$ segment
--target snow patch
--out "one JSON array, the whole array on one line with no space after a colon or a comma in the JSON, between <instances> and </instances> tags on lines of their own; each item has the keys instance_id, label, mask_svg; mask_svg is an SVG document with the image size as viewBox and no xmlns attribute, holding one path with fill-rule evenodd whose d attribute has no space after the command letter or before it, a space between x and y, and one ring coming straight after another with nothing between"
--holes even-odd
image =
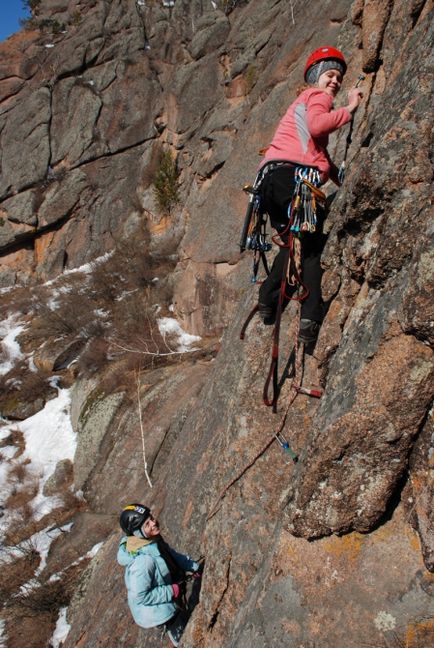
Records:
<instances>
[{"instance_id":1,"label":"snow patch","mask_svg":"<svg viewBox=\"0 0 434 648\"><path fill-rule=\"evenodd\" d=\"M38 371L37 367L35 366L34 359L34 353L32 352L27 359L28 363L29 370L33 373L37 373Z\"/></svg>"},{"instance_id":2,"label":"snow patch","mask_svg":"<svg viewBox=\"0 0 434 648\"><path fill-rule=\"evenodd\" d=\"M37 576L43 571L46 566L48 554L53 541L63 533L69 532L74 524L70 523L61 527L53 528L47 528L34 534L28 539L23 541L15 546L5 548L2 555L2 562L9 563L31 551L36 551L40 557L40 563L33 576ZM34 578L23 584L20 589L24 593L29 591L39 586L39 581Z\"/></svg>"},{"instance_id":3,"label":"snow patch","mask_svg":"<svg viewBox=\"0 0 434 648\"><path fill-rule=\"evenodd\" d=\"M176 349L177 352L184 352L196 350L196 348L191 348L191 345L195 342L199 341L202 337L189 334L183 331L179 323L175 318L164 317L157 320L159 331L165 341L166 341L166 336L170 336L176 339L177 348Z\"/></svg>"},{"instance_id":4,"label":"snow patch","mask_svg":"<svg viewBox=\"0 0 434 648\"><path fill-rule=\"evenodd\" d=\"M86 557L93 558L99 551L102 547L104 543L105 542L101 542L96 544L87 552Z\"/></svg>"},{"instance_id":5,"label":"snow patch","mask_svg":"<svg viewBox=\"0 0 434 648\"><path fill-rule=\"evenodd\" d=\"M97 309L94 309L94 312L95 316L99 317L104 318L108 317L110 314L110 312L101 308Z\"/></svg>"},{"instance_id":6,"label":"snow patch","mask_svg":"<svg viewBox=\"0 0 434 648\"><path fill-rule=\"evenodd\" d=\"M1 355L4 359L0 366L0 375L4 375L8 373L18 361L24 358L24 356L16 339L25 328L22 324L16 321L16 316L11 314L7 319L0 323L1 351Z\"/></svg>"},{"instance_id":7,"label":"snow patch","mask_svg":"<svg viewBox=\"0 0 434 648\"><path fill-rule=\"evenodd\" d=\"M67 607L61 607L59 613L59 615L57 620L55 629L51 639L50 644L53 648L59 648L65 640L70 630L71 626L67 622Z\"/></svg>"},{"instance_id":8,"label":"snow patch","mask_svg":"<svg viewBox=\"0 0 434 648\"><path fill-rule=\"evenodd\" d=\"M5 621L0 619L0 648L7 648L7 636L5 630Z\"/></svg>"},{"instance_id":9,"label":"snow patch","mask_svg":"<svg viewBox=\"0 0 434 648\"><path fill-rule=\"evenodd\" d=\"M59 528L40 531L32 536L28 541L40 555L41 561L35 573L35 577L40 574L46 566L47 559L50 547L53 541L63 533L71 531L72 526L72 522Z\"/></svg>"},{"instance_id":10,"label":"snow patch","mask_svg":"<svg viewBox=\"0 0 434 648\"><path fill-rule=\"evenodd\" d=\"M65 459L73 460L77 443L76 436L73 431L70 419L70 409L71 401L69 389L59 389L58 397L47 402L44 409L17 425L24 435L26 448L24 453L34 466L38 466L42 470L44 483L53 472L58 461Z\"/></svg>"},{"instance_id":11,"label":"snow patch","mask_svg":"<svg viewBox=\"0 0 434 648\"><path fill-rule=\"evenodd\" d=\"M63 277L71 274L80 273L88 274L92 272L95 267L101 264L110 259L115 252L111 251L95 259L91 262L84 264L78 267L67 270L63 273L57 277L44 283L43 286L50 286Z\"/></svg>"}]
</instances>

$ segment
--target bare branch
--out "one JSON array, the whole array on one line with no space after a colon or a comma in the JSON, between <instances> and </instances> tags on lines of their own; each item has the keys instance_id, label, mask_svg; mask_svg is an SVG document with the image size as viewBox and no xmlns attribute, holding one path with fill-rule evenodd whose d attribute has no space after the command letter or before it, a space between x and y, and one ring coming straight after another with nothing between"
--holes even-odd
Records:
<instances>
[{"instance_id":1,"label":"bare branch","mask_svg":"<svg viewBox=\"0 0 434 648\"><path fill-rule=\"evenodd\" d=\"M292 1L294 0L290 0L291 18L293 26L294 24L295 26L294 11L294 4L296 4Z\"/></svg>"},{"instance_id":2,"label":"bare branch","mask_svg":"<svg viewBox=\"0 0 434 648\"><path fill-rule=\"evenodd\" d=\"M142 451L144 466L145 475L149 485L151 489L153 486L148 473L148 467L147 463L145 445L143 424L141 407L140 390L140 372L141 371L137 370L136 378L137 390L137 395L139 418L140 429L142 444Z\"/></svg>"},{"instance_id":3,"label":"bare branch","mask_svg":"<svg viewBox=\"0 0 434 648\"><path fill-rule=\"evenodd\" d=\"M182 355L195 352L197 349L186 350L180 351L175 351L171 350L168 352L154 352L137 348L128 347L120 344L110 339L110 344L119 349L127 352L144 355L151 356L161 357L175 355Z\"/></svg>"}]
</instances>

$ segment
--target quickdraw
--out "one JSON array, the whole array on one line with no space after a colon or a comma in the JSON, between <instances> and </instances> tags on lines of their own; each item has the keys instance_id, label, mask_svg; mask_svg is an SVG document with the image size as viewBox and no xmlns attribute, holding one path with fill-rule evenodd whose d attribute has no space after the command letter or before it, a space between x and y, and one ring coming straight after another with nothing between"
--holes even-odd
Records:
<instances>
[{"instance_id":1,"label":"quickdraw","mask_svg":"<svg viewBox=\"0 0 434 648\"><path fill-rule=\"evenodd\" d=\"M267 240L266 225L266 216L261 210L260 187L265 173L261 170L258 174L253 185L245 185L243 189L249 196L249 201L240 242L240 251L242 252L246 249L250 250L254 252L251 282L256 284L260 261L262 260L266 274L270 274L266 257L266 252L270 251L272 246Z\"/></svg>"},{"instance_id":2,"label":"quickdraw","mask_svg":"<svg viewBox=\"0 0 434 648\"><path fill-rule=\"evenodd\" d=\"M291 231L295 233L304 232L315 233L317 224L316 209L316 201L318 197L321 200L324 195L321 191L317 189L321 182L319 171L316 169L305 167L296 167L294 174L296 182L296 187L294 193L296 204L295 212L291 227ZM291 219L291 214L292 202L289 207L288 214L289 219ZM318 190L320 195L318 196Z\"/></svg>"}]
</instances>

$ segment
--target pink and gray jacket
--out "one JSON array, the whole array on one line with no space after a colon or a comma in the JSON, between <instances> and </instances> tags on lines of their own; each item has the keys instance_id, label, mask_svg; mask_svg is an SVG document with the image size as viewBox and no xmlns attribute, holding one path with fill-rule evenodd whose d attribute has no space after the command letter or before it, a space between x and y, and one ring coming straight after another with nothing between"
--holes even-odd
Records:
<instances>
[{"instance_id":1,"label":"pink and gray jacket","mask_svg":"<svg viewBox=\"0 0 434 648\"><path fill-rule=\"evenodd\" d=\"M327 149L329 134L351 121L352 116L348 109L344 107L332 111L333 97L322 90L315 88L309 88L301 93L297 99L290 105L286 113L280 122L270 145L266 152L262 165L271 160L290 161L305 166L313 166L320 170L322 182L326 182L331 176L332 181L337 181L337 168L330 159Z\"/></svg>"}]
</instances>

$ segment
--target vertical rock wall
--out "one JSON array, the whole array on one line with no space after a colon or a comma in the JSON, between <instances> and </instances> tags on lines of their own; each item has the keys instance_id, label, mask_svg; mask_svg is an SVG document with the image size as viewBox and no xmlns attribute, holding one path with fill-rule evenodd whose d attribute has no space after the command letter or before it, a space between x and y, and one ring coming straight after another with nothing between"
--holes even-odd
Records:
<instances>
[{"instance_id":1,"label":"vertical rock wall","mask_svg":"<svg viewBox=\"0 0 434 648\"><path fill-rule=\"evenodd\" d=\"M207 554L202 596L183 641L184 646L334 646L348 648L397 642L416 648L432 643L432 413L432 228L429 218L432 179L429 163L433 6L429 1L325 2L314 12L311 3L243 1L228 15L207 2L178 0L170 11L157 2L47 3L41 9L67 22L71 11L80 11L81 22L68 24L66 34L23 34L1 46L0 131L2 154L1 205L4 284L50 276L107 251L138 220L145 219L156 251L176 252L179 262L174 276L176 311L195 333L211 334L225 330L221 351L211 366L181 367L175 375L156 376L143 406L148 415L153 491L146 486L140 464L140 437L132 432L132 406L125 405L104 440L94 469L87 467L86 491L94 511L117 514L120 499L145 499L160 513L169 540L183 550ZM296 466L275 444L254 460L281 420L289 386L284 387L277 416L260 403L270 344L269 331L254 321L245 344L238 340L239 329L256 297L248 282L248 260L239 262L236 242L245 202L239 188L255 173L258 147L265 145L294 94L307 53L324 41L340 46L349 57L348 86L365 70L365 102L357 113L345 184L335 199L330 215L323 290L330 307L313 357L306 357L305 382L326 389L320 403L298 397L283 430L300 459ZM159 646L159 635L135 628L128 614L121 572L114 564L117 529L98 555L69 612L72 627L65 646ZM182 204L164 220L155 213L150 177L155 146L166 144L178 157ZM288 356L294 331L294 308L289 308L284 321ZM338 160L343 152L344 133L330 144ZM17 160L17 141L21 144L22 163Z\"/></svg>"}]
</instances>

